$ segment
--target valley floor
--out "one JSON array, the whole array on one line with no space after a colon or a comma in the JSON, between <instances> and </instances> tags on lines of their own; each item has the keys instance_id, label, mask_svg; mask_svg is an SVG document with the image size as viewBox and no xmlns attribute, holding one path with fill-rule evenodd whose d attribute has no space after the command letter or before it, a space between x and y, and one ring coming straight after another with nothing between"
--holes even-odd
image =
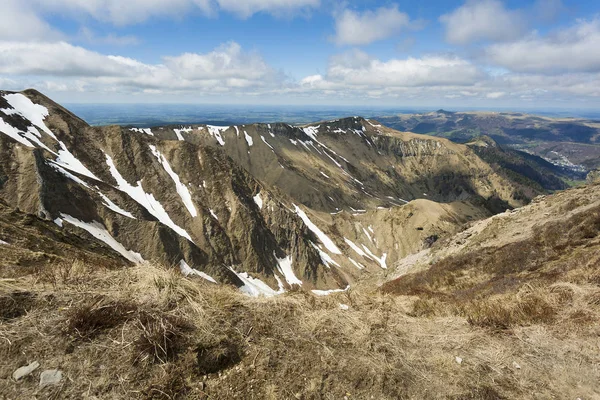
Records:
<instances>
[{"instance_id":1,"label":"valley floor","mask_svg":"<svg viewBox=\"0 0 600 400\"><path fill-rule=\"evenodd\" d=\"M552 318L517 321L501 329L475 323L473 315L448 312L441 315L421 311L418 297L389 295L361 288L320 298L300 290L269 299L246 297L233 289L183 277L177 271L148 265L117 269L78 262L60 263L28 275L15 274L0 281L0 398L72 398L105 399L131 398L254 399L538 399L542 398L593 399L600 397L600 288L590 283L558 282L543 287L531 286L521 288L514 298L541 297L552 310ZM63 371L60 383L39 388L40 373L52 369ZM41 366L17 382L11 376L16 369L37 361Z\"/></svg>"}]
</instances>

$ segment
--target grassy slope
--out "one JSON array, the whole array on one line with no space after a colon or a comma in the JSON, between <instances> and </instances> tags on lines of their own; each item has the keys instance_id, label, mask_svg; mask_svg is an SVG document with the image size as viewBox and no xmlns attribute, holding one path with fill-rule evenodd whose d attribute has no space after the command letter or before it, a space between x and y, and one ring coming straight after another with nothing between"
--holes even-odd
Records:
<instances>
[{"instance_id":1,"label":"grassy slope","mask_svg":"<svg viewBox=\"0 0 600 400\"><path fill-rule=\"evenodd\" d=\"M553 321L522 321L501 334L456 315L416 316L411 306L412 298L357 291L319 298L301 291L270 299L247 298L230 288L184 278L171 270L149 266L112 270L77 262L46 270L44 274L30 275L0 281L2 320L0 330L0 394L10 398L70 398L339 399L344 397L357 399L440 398L465 399L528 398L591 398L597 394L598 369L597 324L588 318L597 311L600 295L574 286L560 286L558 294L570 293ZM38 390L37 384L40 371L60 367L65 377L60 385ZM37 359L42 367L18 384L9 378L15 369ZM589 322L582 325L568 315L585 315Z\"/></svg>"}]
</instances>

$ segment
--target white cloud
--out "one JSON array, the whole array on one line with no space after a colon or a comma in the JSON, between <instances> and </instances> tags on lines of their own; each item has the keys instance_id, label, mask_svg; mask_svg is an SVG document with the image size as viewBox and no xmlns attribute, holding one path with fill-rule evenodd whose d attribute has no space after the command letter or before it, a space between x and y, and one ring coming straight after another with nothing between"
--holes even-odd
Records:
<instances>
[{"instance_id":1,"label":"white cloud","mask_svg":"<svg viewBox=\"0 0 600 400\"><path fill-rule=\"evenodd\" d=\"M222 46L207 54L186 53L176 57L165 57L165 65L175 74L189 80L234 78L249 81L262 79L269 75L273 74L273 70L268 66L259 54L255 53L247 53L243 52L241 46L233 41Z\"/></svg>"},{"instance_id":2,"label":"white cloud","mask_svg":"<svg viewBox=\"0 0 600 400\"><path fill-rule=\"evenodd\" d=\"M335 34L332 39L337 45L364 45L390 37L411 26L411 22L409 17L406 13L399 11L398 5L387 7L381 7L374 11L369 10L362 13L346 9L335 16Z\"/></svg>"},{"instance_id":3,"label":"white cloud","mask_svg":"<svg viewBox=\"0 0 600 400\"><path fill-rule=\"evenodd\" d=\"M423 86L466 86L471 85L481 79L484 75L477 67L465 60L454 56L444 55L436 55L419 58L393 59L386 61L371 58L364 52L355 50L332 58L326 76L313 76L302 81L302 85L310 85L317 87L347 86L351 87L390 88L401 88Z\"/></svg>"},{"instance_id":4,"label":"white cloud","mask_svg":"<svg viewBox=\"0 0 600 400\"><path fill-rule=\"evenodd\" d=\"M525 72L559 73L568 72L600 72L600 16L590 20L579 20L574 26L544 37L534 34L526 38L512 43L496 44L487 48L485 52L488 61L506 68L512 71Z\"/></svg>"},{"instance_id":5,"label":"white cloud","mask_svg":"<svg viewBox=\"0 0 600 400\"><path fill-rule=\"evenodd\" d=\"M119 56L105 55L63 42L45 43L0 42L0 74L27 77L37 76L55 79L57 87L68 87L73 79L77 79L77 85L103 91L107 90L128 91L154 90L163 92L176 91L194 91L199 90L224 92L249 90L259 88L274 88L280 86L284 80L283 76L266 64L259 54L244 52L238 44L233 42L225 44L206 54L187 53L177 57L166 57L163 64L147 64L130 58Z\"/></svg>"},{"instance_id":6,"label":"white cloud","mask_svg":"<svg viewBox=\"0 0 600 400\"><path fill-rule=\"evenodd\" d=\"M456 44L465 44L484 40L499 41L504 41L516 39L522 36L527 31L527 25L525 16L523 12L519 10L510 10L506 9L501 1L497 0L468 0L465 4L450 13L440 17L440 21L445 25L446 31L446 40L451 43Z\"/></svg>"},{"instance_id":7,"label":"white cloud","mask_svg":"<svg viewBox=\"0 0 600 400\"><path fill-rule=\"evenodd\" d=\"M491 93L487 93L486 97L490 99L497 99L502 97L506 95L506 93L504 92L489 92Z\"/></svg>"},{"instance_id":8,"label":"white cloud","mask_svg":"<svg viewBox=\"0 0 600 400\"><path fill-rule=\"evenodd\" d=\"M61 34L35 14L34 8L24 4L25 2L17 0L2 0L0 16L0 40L8 40L55 39L61 37Z\"/></svg>"}]
</instances>

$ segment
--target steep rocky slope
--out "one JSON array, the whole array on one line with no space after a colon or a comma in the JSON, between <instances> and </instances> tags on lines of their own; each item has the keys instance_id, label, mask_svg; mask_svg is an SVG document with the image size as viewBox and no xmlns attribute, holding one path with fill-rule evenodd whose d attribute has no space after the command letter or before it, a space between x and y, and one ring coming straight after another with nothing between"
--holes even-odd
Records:
<instances>
[{"instance_id":1,"label":"steep rocky slope","mask_svg":"<svg viewBox=\"0 0 600 400\"><path fill-rule=\"evenodd\" d=\"M356 117L298 127L283 124L222 127L202 125L186 127L174 126L141 129L120 126L92 127L36 91L30 90L20 93L0 92L0 196L7 204L55 224L66 231L87 238L94 237L131 262L155 261L180 267L185 274L195 274L213 282L233 284L252 294L276 294L297 284L313 290L342 290L365 273L377 272L406 255L430 246L441 235L457 232L463 224L527 202L516 184L486 164L468 147L436 138L394 131L371 121Z\"/></svg>"}]
</instances>

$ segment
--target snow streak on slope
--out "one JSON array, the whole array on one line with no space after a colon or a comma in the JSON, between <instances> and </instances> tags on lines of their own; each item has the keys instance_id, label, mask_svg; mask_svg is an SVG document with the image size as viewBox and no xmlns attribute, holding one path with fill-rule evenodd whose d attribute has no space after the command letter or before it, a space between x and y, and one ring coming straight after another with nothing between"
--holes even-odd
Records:
<instances>
[{"instance_id":1,"label":"snow streak on slope","mask_svg":"<svg viewBox=\"0 0 600 400\"><path fill-rule=\"evenodd\" d=\"M386 261L387 257L387 253L383 253L381 257L376 256L371 252L369 248L364 245L362 245L363 248L370 258L377 261L383 269L387 269Z\"/></svg>"},{"instance_id":2,"label":"snow streak on slope","mask_svg":"<svg viewBox=\"0 0 600 400\"><path fill-rule=\"evenodd\" d=\"M182 132L188 133L192 131L193 129L190 127L186 128L178 129L174 129L174 131L179 141L184 141L184 136L183 138Z\"/></svg>"},{"instance_id":3,"label":"snow streak on slope","mask_svg":"<svg viewBox=\"0 0 600 400\"><path fill-rule=\"evenodd\" d=\"M115 212L124 216L133 219L137 219L129 212L124 210L116 204L110 200L107 196L102 193L98 191L98 193L103 200L104 202L103 204L108 208Z\"/></svg>"},{"instance_id":4,"label":"snow streak on slope","mask_svg":"<svg viewBox=\"0 0 600 400\"><path fill-rule=\"evenodd\" d=\"M245 138L246 142L247 140L248 146L252 146L253 144L253 140L251 136L245 131L244 130Z\"/></svg>"},{"instance_id":5,"label":"snow streak on slope","mask_svg":"<svg viewBox=\"0 0 600 400\"><path fill-rule=\"evenodd\" d=\"M151 130L150 128L130 128L130 131L141 133L144 133L151 136L154 136L154 134Z\"/></svg>"},{"instance_id":6,"label":"snow streak on slope","mask_svg":"<svg viewBox=\"0 0 600 400\"><path fill-rule=\"evenodd\" d=\"M268 285L259 279L251 277L248 273L240 273L236 272L233 268L229 267L229 269L245 284L239 289L244 293L250 296L257 297L262 295L266 297L270 297L274 296L279 293L268 286Z\"/></svg>"},{"instance_id":7,"label":"snow streak on slope","mask_svg":"<svg viewBox=\"0 0 600 400\"><path fill-rule=\"evenodd\" d=\"M348 239L344 237L344 241L358 254L363 257L368 257L366 253L358 246Z\"/></svg>"},{"instance_id":8,"label":"snow streak on slope","mask_svg":"<svg viewBox=\"0 0 600 400\"><path fill-rule=\"evenodd\" d=\"M177 192L188 211L192 217L196 217L198 214L196 209L193 203L191 195L188 189L181 181L179 177L172 169L166 158L160 152L154 145L149 145L152 153L162 165L165 170L169 175L175 184Z\"/></svg>"},{"instance_id":9,"label":"snow streak on slope","mask_svg":"<svg viewBox=\"0 0 600 400\"><path fill-rule=\"evenodd\" d=\"M330 238L311 221L304 211L294 204L295 210L297 214L303 221L307 226L319 239L327 249L331 252L335 254L342 254L340 250Z\"/></svg>"},{"instance_id":10,"label":"snow streak on slope","mask_svg":"<svg viewBox=\"0 0 600 400\"><path fill-rule=\"evenodd\" d=\"M59 141L59 144L61 148L58 152L58 156L55 162L59 165L71 171L99 181L102 181L96 176L88 169L68 150L66 146L63 142Z\"/></svg>"},{"instance_id":11,"label":"snow streak on slope","mask_svg":"<svg viewBox=\"0 0 600 400\"><path fill-rule=\"evenodd\" d=\"M211 135L216 138L217 142L222 146L226 145L221 135L221 132L223 132L230 128L229 126L217 126L207 125L206 127Z\"/></svg>"},{"instance_id":12,"label":"snow streak on slope","mask_svg":"<svg viewBox=\"0 0 600 400\"><path fill-rule=\"evenodd\" d=\"M103 225L95 221L88 223L79 220L69 215L61 213L61 216L63 220L85 230L98 239L110 246L114 250L121 254L122 256L135 263L142 263L145 261L140 254L126 249L123 245L113 238Z\"/></svg>"},{"instance_id":13,"label":"snow streak on slope","mask_svg":"<svg viewBox=\"0 0 600 400\"><path fill-rule=\"evenodd\" d=\"M0 131L18 142L26 146L31 147L35 147L29 140L21 136L19 130L11 125L7 123L0 117Z\"/></svg>"},{"instance_id":14,"label":"snow streak on slope","mask_svg":"<svg viewBox=\"0 0 600 400\"><path fill-rule=\"evenodd\" d=\"M274 253L276 259L278 264L278 268L279 272L283 275L286 281L290 285L295 285L293 284L301 285L304 283L296 277L292 267L292 260L291 256L286 256L288 257L282 259L278 259Z\"/></svg>"},{"instance_id":15,"label":"snow streak on slope","mask_svg":"<svg viewBox=\"0 0 600 400\"><path fill-rule=\"evenodd\" d=\"M52 161L50 161L49 164L51 167L55 169L66 177L83 186L89 189L91 189L91 187L85 182L79 178Z\"/></svg>"},{"instance_id":16,"label":"snow streak on slope","mask_svg":"<svg viewBox=\"0 0 600 400\"><path fill-rule=\"evenodd\" d=\"M314 243L310 242L310 243L318 252L323 263L326 267L331 268L331 265L336 265L334 266L340 267L340 265L332 259L330 255L325 252L316 245Z\"/></svg>"},{"instance_id":17,"label":"snow streak on slope","mask_svg":"<svg viewBox=\"0 0 600 400\"><path fill-rule=\"evenodd\" d=\"M217 283L217 281L206 273L202 272L190 267L183 259L180 262L180 269L182 274L187 277L187 276L194 275L199 276L211 282L216 283Z\"/></svg>"},{"instance_id":18,"label":"snow streak on slope","mask_svg":"<svg viewBox=\"0 0 600 400\"><path fill-rule=\"evenodd\" d=\"M57 139L53 132L47 127L43 121L49 114L48 109L41 105L33 103L30 99L23 95L18 93L13 94L8 94L3 97L14 109L5 109L1 110L7 115L18 114L36 126L41 129L55 140Z\"/></svg>"},{"instance_id":19,"label":"snow streak on slope","mask_svg":"<svg viewBox=\"0 0 600 400\"><path fill-rule=\"evenodd\" d=\"M175 224L167 213L162 205L155 199L153 195L145 192L140 181L137 182L137 186L133 186L126 181L119 172L110 156L106 153L107 163L111 173L117 184L117 188L130 196L134 200L148 210L148 212L158 219L162 223L172 229L181 236L191 241L192 240L188 233L182 228Z\"/></svg>"}]
</instances>

